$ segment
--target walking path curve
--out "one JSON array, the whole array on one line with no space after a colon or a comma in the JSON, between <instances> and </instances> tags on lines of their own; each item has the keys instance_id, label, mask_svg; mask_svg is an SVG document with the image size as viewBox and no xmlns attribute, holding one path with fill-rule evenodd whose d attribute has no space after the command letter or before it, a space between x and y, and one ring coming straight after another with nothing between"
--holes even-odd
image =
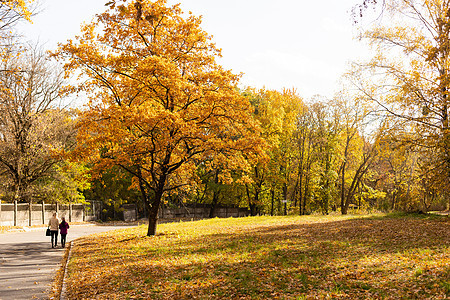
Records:
<instances>
[{"instance_id":1,"label":"walking path curve","mask_svg":"<svg viewBox=\"0 0 450 300\"><path fill-rule=\"evenodd\" d=\"M27 232L0 234L0 300L6 300L13 299L17 300L26 299L48 299L52 282L60 265L65 249L61 248L60 241L58 239L58 247L54 249L51 248L50 237L45 236L45 227ZM67 243L82 236L107 231L118 229L122 229L129 226L106 226L84 225L74 225L70 227L67 237Z\"/></svg>"}]
</instances>

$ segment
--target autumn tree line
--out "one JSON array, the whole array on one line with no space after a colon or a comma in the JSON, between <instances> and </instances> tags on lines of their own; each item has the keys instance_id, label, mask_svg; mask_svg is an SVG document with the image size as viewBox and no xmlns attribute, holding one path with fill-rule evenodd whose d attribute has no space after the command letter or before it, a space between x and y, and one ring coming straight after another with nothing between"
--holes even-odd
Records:
<instances>
[{"instance_id":1,"label":"autumn tree line","mask_svg":"<svg viewBox=\"0 0 450 300\"><path fill-rule=\"evenodd\" d=\"M240 76L216 63L221 52L201 26L201 18L182 11L179 5L169 6L165 0L110 1L90 24L85 24L76 38L60 44L58 49L50 53L24 43L12 30L17 22L31 20L33 13L32 2L0 1L1 38L0 103L0 192L2 201L37 202L82 202L88 199L102 200L114 213L125 203L137 203L149 216L148 236L155 234L159 210L163 207L178 207L188 205L209 205L212 217L217 206L246 206L252 214L301 214L338 212L346 214L355 210L382 210L423 211L449 208L450 138L448 114L450 2L438 0L400 0L355 2L355 26L360 26L361 38L371 43L375 55L370 62L354 62L342 79L342 87L332 99L319 96L304 100L294 88L281 91L239 87ZM374 26L362 26L369 6L381 15ZM69 98L82 98L85 103L81 108L70 105Z\"/></svg>"}]
</instances>

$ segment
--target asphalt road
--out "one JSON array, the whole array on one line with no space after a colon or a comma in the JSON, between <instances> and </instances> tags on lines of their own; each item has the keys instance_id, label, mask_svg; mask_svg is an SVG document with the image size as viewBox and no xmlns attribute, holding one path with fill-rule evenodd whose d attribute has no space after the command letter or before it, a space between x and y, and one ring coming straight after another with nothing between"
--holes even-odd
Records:
<instances>
[{"instance_id":1,"label":"asphalt road","mask_svg":"<svg viewBox=\"0 0 450 300\"><path fill-rule=\"evenodd\" d=\"M58 234L58 247L54 249L51 248L50 237L45 236L45 228L28 232L12 233L0 234L0 300L41 299L47 299L50 291L51 285L58 269L65 249L61 249L60 238ZM79 237L95 233L125 228L125 226L71 226L67 236L67 242L71 241Z\"/></svg>"}]
</instances>

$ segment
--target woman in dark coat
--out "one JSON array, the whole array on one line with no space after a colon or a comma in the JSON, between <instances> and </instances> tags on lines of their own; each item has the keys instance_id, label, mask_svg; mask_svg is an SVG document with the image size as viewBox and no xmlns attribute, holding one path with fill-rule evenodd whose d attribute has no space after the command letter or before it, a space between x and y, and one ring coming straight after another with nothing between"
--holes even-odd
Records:
<instances>
[{"instance_id":1,"label":"woman in dark coat","mask_svg":"<svg viewBox=\"0 0 450 300\"><path fill-rule=\"evenodd\" d=\"M64 217L60 218L62 219L61 224L60 222L59 226L61 237L61 244L63 248L65 247L66 237L69 227L70 227L68 223L66 222Z\"/></svg>"}]
</instances>

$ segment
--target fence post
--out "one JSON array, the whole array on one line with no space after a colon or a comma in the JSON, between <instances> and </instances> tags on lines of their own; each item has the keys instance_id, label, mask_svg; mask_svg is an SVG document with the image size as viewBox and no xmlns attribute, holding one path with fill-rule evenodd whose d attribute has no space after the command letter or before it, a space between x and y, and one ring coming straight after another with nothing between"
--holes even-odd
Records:
<instances>
[{"instance_id":1,"label":"fence post","mask_svg":"<svg viewBox=\"0 0 450 300\"><path fill-rule=\"evenodd\" d=\"M17 200L15 200L14 203L14 226L17 226Z\"/></svg>"},{"instance_id":2,"label":"fence post","mask_svg":"<svg viewBox=\"0 0 450 300\"><path fill-rule=\"evenodd\" d=\"M45 203L46 202L42 201L42 224L45 224Z\"/></svg>"},{"instance_id":3,"label":"fence post","mask_svg":"<svg viewBox=\"0 0 450 300\"><path fill-rule=\"evenodd\" d=\"M31 227L32 225L32 202L30 199L29 204L28 213L29 221L28 223L30 223L27 225Z\"/></svg>"},{"instance_id":4,"label":"fence post","mask_svg":"<svg viewBox=\"0 0 450 300\"><path fill-rule=\"evenodd\" d=\"M72 203L69 203L69 222L72 222Z\"/></svg>"}]
</instances>

